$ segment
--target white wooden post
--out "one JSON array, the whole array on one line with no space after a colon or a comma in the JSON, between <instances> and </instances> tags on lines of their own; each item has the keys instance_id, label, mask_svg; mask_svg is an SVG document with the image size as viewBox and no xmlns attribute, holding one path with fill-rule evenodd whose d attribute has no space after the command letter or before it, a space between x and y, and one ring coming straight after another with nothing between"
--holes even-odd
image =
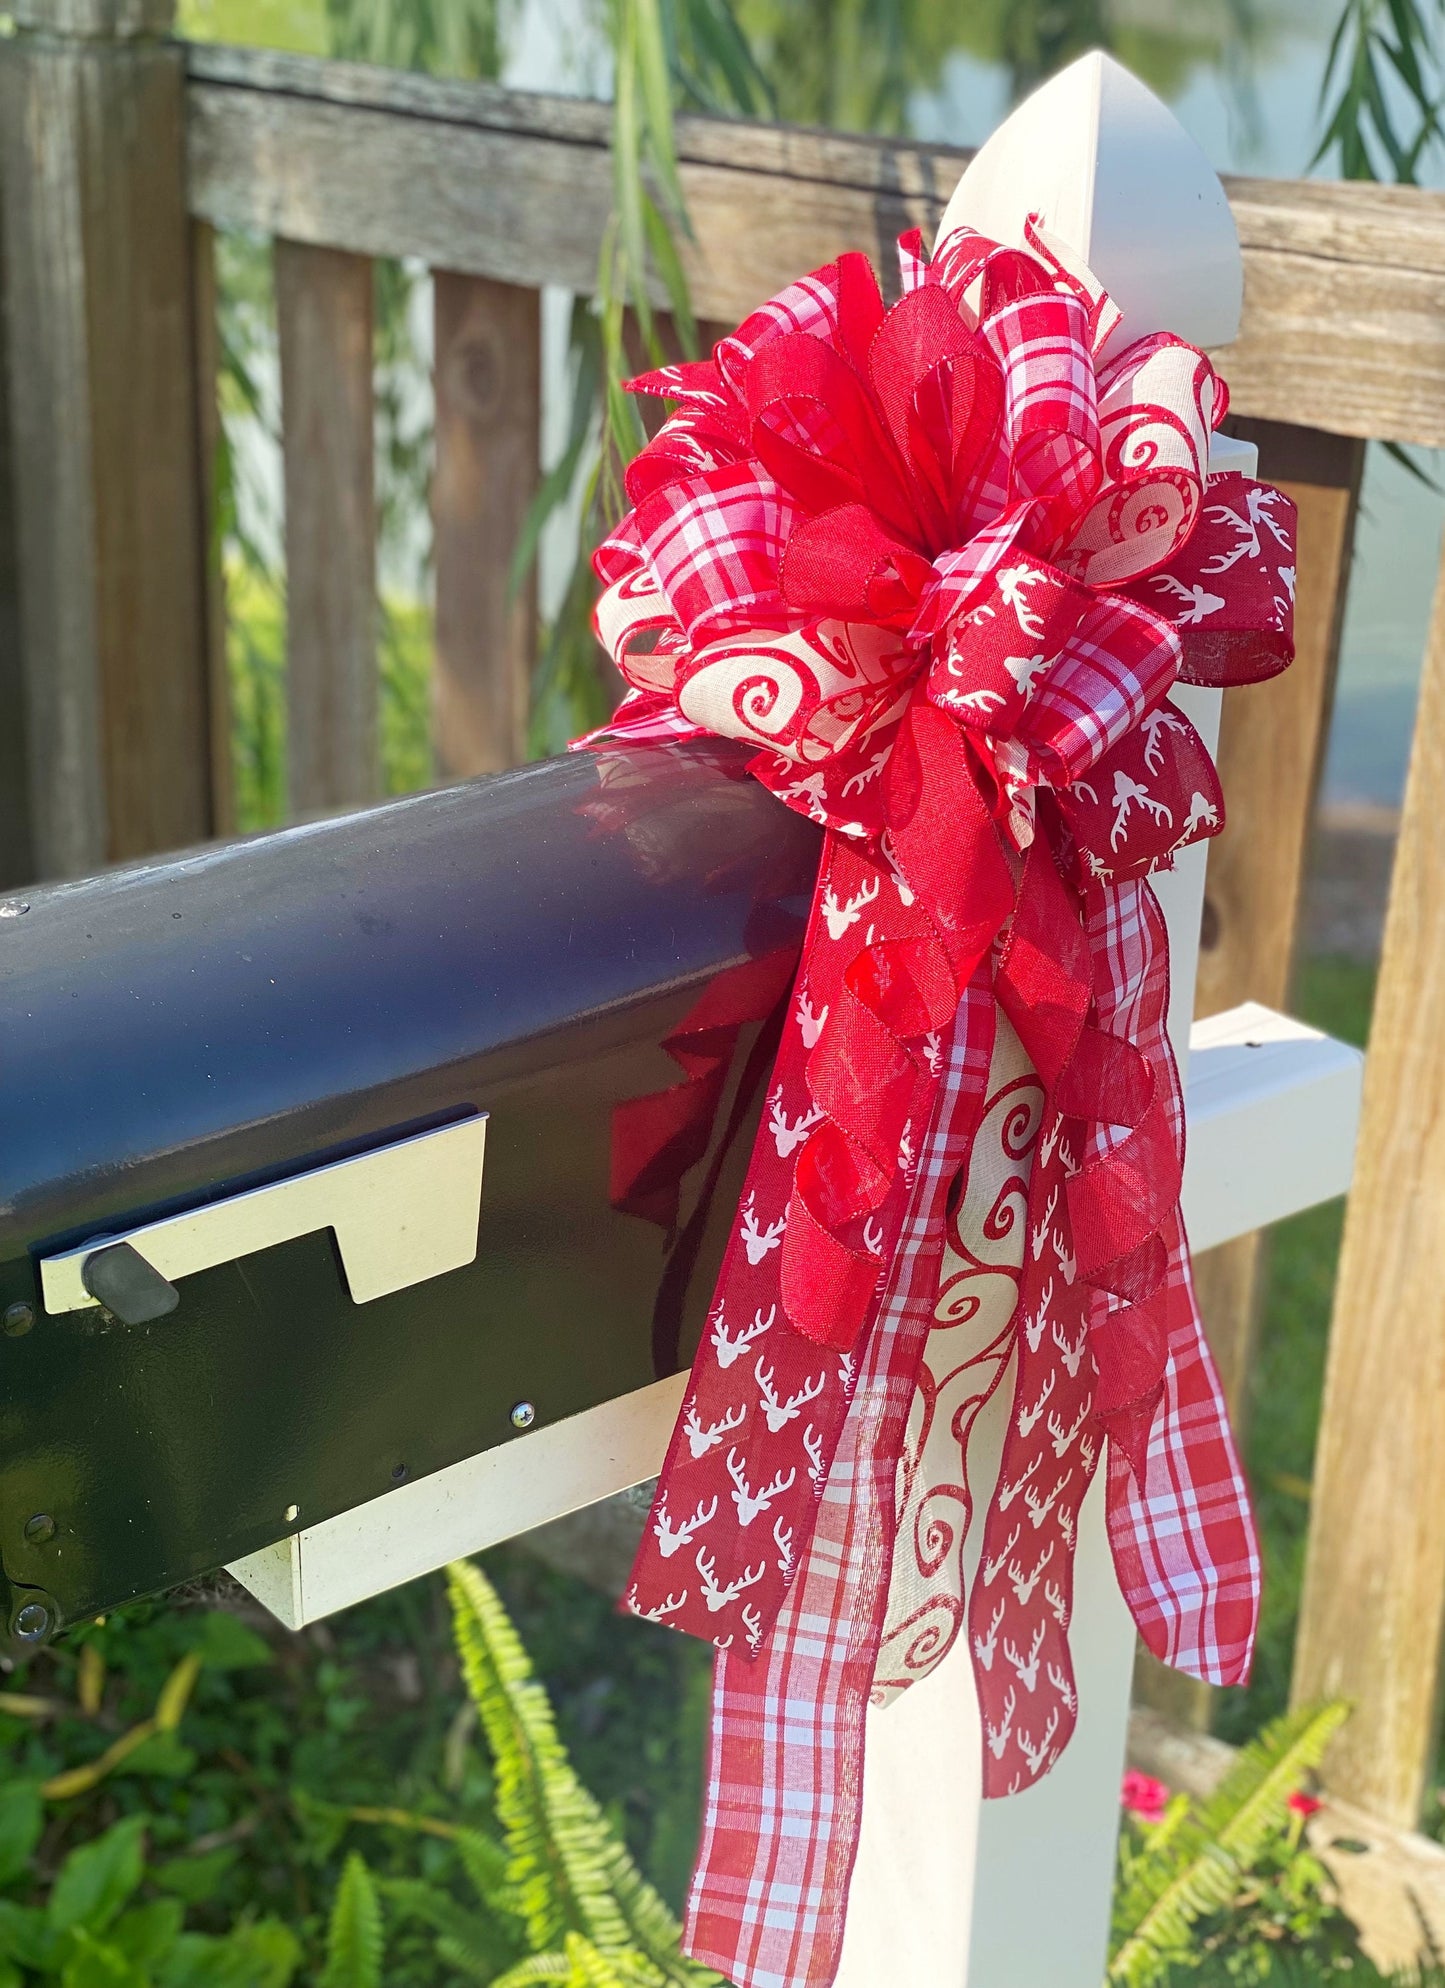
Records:
<instances>
[{"instance_id":1,"label":"white wooden post","mask_svg":"<svg viewBox=\"0 0 1445 1988\"><path fill-rule=\"evenodd\" d=\"M1079 1700L1078 1729L1054 1770L1027 1790L1000 1802L980 1800L982 1738L965 1634L935 1672L868 1717L863 1829L838 1988L868 1988L882 1978L927 1980L933 1988L1096 1988L1103 1976L1136 1633L1111 1565L1100 1471L1081 1510L1071 1641ZM1037 214L1050 236L1081 255L1125 313L1118 343L1164 328L1208 347L1227 343L1238 330L1243 264L1219 179L1164 105L1109 57L1085 57L1035 94L986 145L961 180L939 232L966 222L992 238L1022 245L1025 219ZM1172 1044L1186 1082L1207 845L1196 845L1156 885L1170 931ZM1012 1395L1005 1383L983 1413L971 1451L980 1510L991 1496ZM1219 726L1220 693L1181 689L1176 697L1213 751ZM1255 449L1219 439L1210 467L1255 471Z\"/></svg>"},{"instance_id":2,"label":"white wooden post","mask_svg":"<svg viewBox=\"0 0 1445 1988\"><path fill-rule=\"evenodd\" d=\"M1077 1731L1056 1768L1036 1786L1007 1800L982 1804L980 1722L964 1639L933 1674L869 1720L863 1832L838 1988L875 1988L880 1980L928 1981L930 1988L1098 1988L1103 1972L1135 1634L1115 1579L1105 1531L1101 1474L1082 1510L1071 1637L1080 1701ZM965 219L995 239L1020 242L1026 216L1038 212L1052 237L1081 254L1127 313L1122 338L1168 328L1205 347L1227 344L1237 329L1242 282L1238 243L1218 179L1164 106L1116 64L1097 54L1077 63L1017 111L966 172L943 225ZM1170 1030L1195 1129L1186 1170L1183 1211L1197 1248L1209 1247L1345 1190L1351 1173L1362 1061L1357 1053L1253 1005L1194 1027L1195 1069L1188 1066L1206 850L1194 848L1157 887L1169 926L1172 967ZM659 1469L684 1383L678 1376L453 1466L253 1554L232 1569L284 1622L297 1626L647 1478ZM986 1502L997 1467L1007 1386L975 1434L976 1492ZM1176 695L1212 749L1218 731L1219 693L1183 689ZM1213 466L1253 470L1253 449L1221 440Z\"/></svg>"}]
</instances>

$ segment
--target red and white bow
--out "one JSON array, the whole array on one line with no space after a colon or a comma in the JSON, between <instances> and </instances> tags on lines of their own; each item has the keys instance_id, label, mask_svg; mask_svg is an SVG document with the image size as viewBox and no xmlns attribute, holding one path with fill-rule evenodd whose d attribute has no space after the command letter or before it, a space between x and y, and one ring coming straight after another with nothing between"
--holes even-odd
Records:
<instances>
[{"instance_id":1,"label":"red and white bow","mask_svg":"<svg viewBox=\"0 0 1445 1988\"><path fill-rule=\"evenodd\" d=\"M867 259L850 253L774 297L704 362L667 368L633 384L679 405L627 474L633 509L598 553L598 631L632 689L607 734L634 739L712 733L756 743L755 777L827 830L811 920L733 1237L635 1568L627 1606L718 1644L710 1800L688 1924L692 1951L740 1984L831 1980L859 1817L862 1717L883 1633L907 1420L937 1309L952 1189L967 1177L1003 1013L1036 1075L1039 1097L1016 1171L1029 1225L1008 1330L991 1345L986 1393L1012 1376L1014 1404L993 1504L981 1516L983 1573L967 1603L985 1730L985 1793L1005 1794L1046 1772L1071 1734L1076 1706L1067 1636L1077 1511L1108 1440L1107 1520L1122 1587L1151 1649L1213 1683L1246 1674L1258 1609L1258 1561L1247 1497L1194 1303L1178 1207L1183 1138L1179 1083L1164 1031L1168 981L1163 919L1144 878L1223 823L1223 797L1205 744L1167 694L1176 681L1220 686L1272 676L1292 655L1293 509L1281 493L1240 475L1208 476L1209 445L1227 394L1204 354L1163 332L1101 357L1120 321L1106 294L1032 230L1026 252L959 231L927 263L916 233L901 242L903 297L887 310ZM1027 1651L1029 1722L993 1649Z\"/></svg>"}]
</instances>

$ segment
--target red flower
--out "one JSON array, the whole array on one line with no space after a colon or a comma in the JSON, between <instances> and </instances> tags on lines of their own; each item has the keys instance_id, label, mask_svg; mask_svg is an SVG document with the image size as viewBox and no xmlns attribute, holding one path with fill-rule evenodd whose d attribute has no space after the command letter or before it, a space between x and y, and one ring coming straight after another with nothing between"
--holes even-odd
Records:
<instances>
[{"instance_id":1,"label":"red flower","mask_svg":"<svg viewBox=\"0 0 1445 1988\"><path fill-rule=\"evenodd\" d=\"M1121 1802L1124 1808L1144 1822L1157 1823L1162 1820L1170 1794L1169 1789L1159 1780L1135 1770L1128 1770L1123 1777L1121 1787Z\"/></svg>"},{"instance_id":2,"label":"red flower","mask_svg":"<svg viewBox=\"0 0 1445 1988\"><path fill-rule=\"evenodd\" d=\"M1289 1798L1287 1806L1291 1814L1307 1820L1319 1812L1323 1805L1320 1799L1303 1791L1297 1790Z\"/></svg>"}]
</instances>

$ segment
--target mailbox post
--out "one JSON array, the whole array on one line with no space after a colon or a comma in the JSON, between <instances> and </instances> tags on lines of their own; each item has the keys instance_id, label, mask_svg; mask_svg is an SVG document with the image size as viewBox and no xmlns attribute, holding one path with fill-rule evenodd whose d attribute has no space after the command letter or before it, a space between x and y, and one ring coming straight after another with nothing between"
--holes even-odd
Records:
<instances>
[{"instance_id":1,"label":"mailbox post","mask_svg":"<svg viewBox=\"0 0 1445 1988\"><path fill-rule=\"evenodd\" d=\"M887 1975L954 1988L1094 1988L1103 1977L1136 1632L1111 1565L1101 1472L1081 1511L1071 1636L1080 1716L1071 1742L1051 1771L1032 1786L1000 1802L978 1800L984 1742L964 1635L934 1673L870 1716L863 1827L838 1988L865 1988ZM1043 87L998 131L965 172L939 230L966 223L993 239L1020 244L1029 215L1091 269L1126 316L1119 337L1169 329L1203 348L1226 346L1238 332L1243 270L1233 222L1217 177L1169 111L1117 63L1093 54ZM1188 849L1154 886L1168 923L1171 970L1170 1037L1189 1098L1191 1140L1184 1209L1196 1250L1248 1232L1289 1207L1302 1207L1348 1186L1358 1112L1360 1058L1255 1011L1195 1029L1201 1055L1191 1062L1191 1024L1208 844ZM1260 1115L1294 1119L1283 1145L1266 1155L1245 1130L1250 1111L1241 1094L1223 1149L1194 1150L1206 1066L1232 1034L1249 1060L1269 1041L1299 1057L1300 1089ZM991 1496L1009 1405L1008 1389L998 1389L979 1422L981 1503ZM1221 692L1178 687L1173 695L1213 752L1219 725ZM1210 472L1257 470L1255 447L1216 436ZM1248 1183L1242 1207L1222 1205L1241 1175ZM1236 1067L1246 1083L1263 1072L1246 1061Z\"/></svg>"}]
</instances>

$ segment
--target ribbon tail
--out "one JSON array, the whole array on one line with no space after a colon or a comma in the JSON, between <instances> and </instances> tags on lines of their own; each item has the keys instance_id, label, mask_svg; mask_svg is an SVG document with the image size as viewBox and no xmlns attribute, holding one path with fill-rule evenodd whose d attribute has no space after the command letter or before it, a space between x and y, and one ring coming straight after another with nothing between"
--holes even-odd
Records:
<instances>
[{"instance_id":1,"label":"ribbon tail","mask_svg":"<svg viewBox=\"0 0 1445 1988\"><path fill-rule=\"evenodd\" d=\"M1168 1259L1162 1294L1167 1347L1161 1402L1149 1423L1140 1469L1119 1444L1110 1443L1107 1491L1108 1529L1119 1584L1146 1646L1165 1663L1213 1685L1246 1681L1258 1626L1261 1576L1260 1553L1250 1500L1218 1375L1199 1319L1181 1214L1176 1207L1160 1230ZM1183 1147L1183 1095L1165 1027L1169 978L1156 961L1165 944L1162 913L1147 885L1138 884L1141 915L1116 921L1110 946L1123 968L1112 984L1143 988L1133 1038L1162 1079L1181 1160Z\"/></svg>"},{"instance_id":2,"label":"ribbon tail","mask_svg":"<svg viewBox=\"0 0 1445 1988\"><path fill-rule=\"evenodd\" d=\"M1169 1356L1162 1401L1150 1432L1143 1472L1138 1474L1121 1451L1111 1445L1107 1487L1108 1532L1118 1581L1145 1645L1163 1662L1213 1686L1246 1682L1259 1622L1260 1556L1247 1487L1229 1427L1222 1390L1195 1304L1182 1231L1176 1224L1169 1273Z\"/></svg>"},{"instance_id":3,"label":"ribbon tail","mask_svg":"<svg viewBox=\"0 0 1445 1988\"><path fill-rule=\"evenodd\" d=\"M938 1107L922 1148L897 1251L876 1323L865 1342L859 1379L800 1569L755 1662L737 1648L719 1652L715 1677L703 1834L688 1905L685 1951L741 1988L827 1988L837 1971L861 1820L865 1716L885 1616L895 1537L898 1464L926 1337L933 1323L949 1189L967 1157L984 1095L993 1037L993 1003L984 972L974 978L960 1003L944 1065Z\"/></svg>"}]
</instances>

